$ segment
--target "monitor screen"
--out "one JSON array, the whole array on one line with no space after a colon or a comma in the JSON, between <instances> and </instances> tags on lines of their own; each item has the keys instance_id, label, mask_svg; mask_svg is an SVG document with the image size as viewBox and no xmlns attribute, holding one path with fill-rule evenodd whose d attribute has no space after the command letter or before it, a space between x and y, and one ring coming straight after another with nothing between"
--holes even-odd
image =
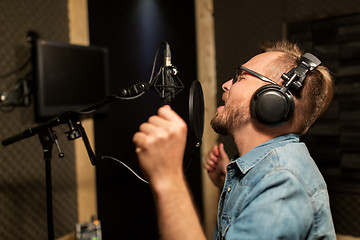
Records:
<instances>
[{"instance_id":1,"label":"monitor screen","mask_svg":"<svg viewBox=\"0 0 360 240\"><path fill-rule=\"evenodd\" d=\"M45 120L59 115L64 112L71 111L75 111L101 100L108 94L108 52L106 48L94 46L83 46L38 39L35 48L36 54L36 65L35 84L36 82L35 98L36 120Z\"/></svg>"}]
</instances>

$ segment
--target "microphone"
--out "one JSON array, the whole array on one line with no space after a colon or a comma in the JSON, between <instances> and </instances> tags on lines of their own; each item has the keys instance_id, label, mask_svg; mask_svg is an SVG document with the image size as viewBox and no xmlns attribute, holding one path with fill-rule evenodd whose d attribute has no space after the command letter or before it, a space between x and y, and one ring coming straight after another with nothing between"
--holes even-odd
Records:
<instances>
[{"instance_id":1,"label":"microphone","mask_svg":"<svg viewBox=\"0 0 360 240\"><path fill-rule=\"evenodd\" d=\"M164 67L167 67L172 66L171 61L171 53L169 44L166 41L166 47L164 51Z\"/></svg>"},{"instance_id":2,"label":"microphone","mask_svg":"<svg viewBox=\"0 0 360 240\"><path fill-rule=\"evenodd\" d=\"M176 67L172 65L171 60L171 56L170 45L166 42L161 42L166 44L164 51L163 58L164 62L162 66L156 76L152 79L153 71L148 83L143 82L137 83L121 90L119 95L115 96L121 99L130 100L136 98L140 96L150 89L155 89L159 93L161 102L161 106L166 105L171 105L175 99L175 95L184 89L184 86L180 80L177 75L178 71ZM155 61L158 53L159 47L155 56L153 70L154 72Z\"/></svg>"},{"instance_id":3,"label":"microphone","mask_svg":"<svg viewBox=\"0 0 360 240\"><path fill-rule=\"evenodd\" d=\"M163 57L163 65L153 79L155 64L161 44L158 48L155 55L153 67L149 83L141 82L133 85L127 88L121 90L120 95L115 97L126 100L134 99L140 96L150 89L156 90L160 96L161 106L166 105L171 105L175 99L175 95L184 89L184 86L177 75L178 71L176 67L171 64L171 56L170 45L166 42L162 42L165 46ZM198 148L201 146L202 138L204 127L204 101L202 88L200 82L196 80L192 82L189 94L188 111L189 109L189 131L195 143L195 147Z\"/></svg>"},{"instance_id":4,"label":"microphone","mask_svg":"<svg viewBox=\"0 0 360 240\"><path fill-rule=\"evenodd\" d=\"M178 77L177 78L178 70L171 64L171 55L169 43L165 42L166 46L164 52L164 64L155 78L155 84L158 79L160 74L162 78L162 85L158 85L154 84L154 88L156 89L156 86L160 91L161 105L171 105L175 99L175 95L181 91L184 87L182 83ZM195 143L194 147L199 148L201 145L204 126L204 104L203 93L201 85L199 81L193 81L190 88L189 97L189 103L188 107L189 111L189 132L192 138Z\"/></svg>"},{"instance_id":5,"label":"microphone","mask_svg":"<svg viewBox=\"0 0 360 240\"><path fill-rule=\"evenodd\" d=\"M161 105L171 105L173 102L175 98L175 90L173 86L175 85L175 84L172 78L172 72L171 56L170 47L168 43L166 43L166 47L164 51L164 71L162 74L162 82L164 86L162 87L161 94Z\"/></svg>"},{"instance_id":6,"label":"microphone","mask_svg":"<svg viewBox=\"0 0 360 240\"><path fill-rule=\"evenodd\" d=\"M180 80L177 75L178 71L176 67L172 65L171 60L171 55L170 46L167 42L163 42L165 43L164 58L164 63L156 76L152 79L150 83L154 88L160 95L161 105L172 105L175 99L175 95L184 89L184 86Z\"/></svg>"}]
</instances>

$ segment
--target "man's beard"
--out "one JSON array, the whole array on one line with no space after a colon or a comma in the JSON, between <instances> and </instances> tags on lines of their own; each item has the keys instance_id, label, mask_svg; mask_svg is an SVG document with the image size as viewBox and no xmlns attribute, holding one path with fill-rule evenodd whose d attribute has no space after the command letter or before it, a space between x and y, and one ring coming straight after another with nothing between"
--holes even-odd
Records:
<instances>
[{"instance_id":1,"label":"man's beard","mask_svg":"<svg viewBox=\"0 0 360 240\"><path fill-rule=\"evenodd\" d=\"M225 136L229 134L229 131L228 124L221 120L217 112L216 114L211 121L210 124L214 131L217 133Z\"/></svg>"},{"instance_id":2,"label":"man's beard","mask_svg":"<svg viewBox=\"0 0 360 240\"><path fill-rule=\"evenodd\" d=\"M249 120L250 118L249 107L233 106L235 105L234 103L230 103L225 105L222 112L220 114L217 112L215 116L213 118L210 123L214 131L219 134L223 135L227 135L232 134L232 130L236 128L243 123Z\"/></svg>"}]
</instances>

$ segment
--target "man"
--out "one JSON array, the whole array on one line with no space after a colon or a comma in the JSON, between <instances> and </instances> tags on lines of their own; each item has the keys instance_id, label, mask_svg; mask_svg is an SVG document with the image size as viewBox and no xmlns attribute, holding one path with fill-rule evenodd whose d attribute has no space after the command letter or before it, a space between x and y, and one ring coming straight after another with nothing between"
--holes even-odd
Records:
<instances>
[{"instance_id":1,"label":"man","mask_svg":"<svg viewBox=\"0 0 360 240\"><path fill-rule=\"evenodd\" d=\"M223 84L223 98L225 105L218 108L216 115L210 124L217 133L232 135L241 157L229 161L222 144L213 148L206 160L205 166L213 183L223 189L220 198L217 225L213 239L336 239L330 211L328 195L325 182L303 143L299 143L299 135L305 133L318 116L324 112L330 103L333 93L332 81L328 70L324 67L320 66L307 73L301 88L297 91L290 89L294 96L295 112L283 121L269 124L258 118L253 110L254 93L264 86L284 85L281 75L298 66L302 54L296 45L281 42L266 48L264 53L257 55L241 66L235 78ZM148 122L141 125L139 132L133 136L139 161L153 191L159 219L160 233L163 239L205 239L182 172L182 161L186 140L186 125L182 119L167 106L159 109L158 115L149 118Z\"/></svg>"}]
</instances>

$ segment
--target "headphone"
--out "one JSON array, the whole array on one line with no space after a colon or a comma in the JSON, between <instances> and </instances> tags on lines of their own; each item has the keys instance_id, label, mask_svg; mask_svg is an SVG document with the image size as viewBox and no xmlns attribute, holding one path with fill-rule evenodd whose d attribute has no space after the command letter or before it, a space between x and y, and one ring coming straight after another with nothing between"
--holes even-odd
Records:
<instances>
[{"instance_id":1,"label":"headphone","mask_svg":"<svg viewBox=\"0 0 360 240\"><path fill-rule=\"evenodd\" d=\"M321 62L317 57L309 53L305 53L301 58L297 67L292 68L289 72L282 74L281 78L285 81L285 85L270 84L260 87L253 95L250 102L250 108L251 116L262 124L270 126L280 126L290 119L294 111L295 105L294 98L289 89L293 88L298 91L302 86L302 84L307 74L316 68Z\"/></svg>"}]
</instances>

